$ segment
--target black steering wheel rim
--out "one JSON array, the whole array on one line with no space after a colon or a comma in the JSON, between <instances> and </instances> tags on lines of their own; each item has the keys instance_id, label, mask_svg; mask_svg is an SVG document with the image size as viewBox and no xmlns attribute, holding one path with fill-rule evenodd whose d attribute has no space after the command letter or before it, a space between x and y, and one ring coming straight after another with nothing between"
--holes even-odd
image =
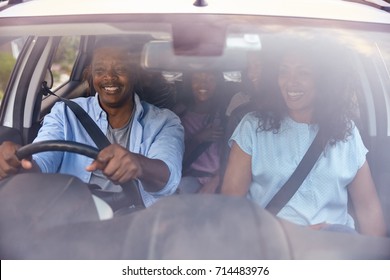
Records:
<instances>
[{"instance_id":1,"label":"black steering wheel rim","mask_svg":"<svg viewBox=\"0 0 390 280\"><path fill-rule=\"evenodd\" d=\"M73 141L59 140L48 140L46 141L37 142L26 145L22 147L17 150L16 155L19 160L30 157L33 154L41 152L52 151L56 151L71 152L84 155L91 158L96 159L99 152L97 148L84 144Z\"/></svg>"}]
</instances>

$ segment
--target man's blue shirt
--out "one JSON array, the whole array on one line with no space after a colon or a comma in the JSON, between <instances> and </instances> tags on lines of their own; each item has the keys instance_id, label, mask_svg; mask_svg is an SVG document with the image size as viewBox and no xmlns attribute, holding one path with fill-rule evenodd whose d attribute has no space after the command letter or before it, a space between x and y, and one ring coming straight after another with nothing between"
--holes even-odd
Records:
<instances>
[{"instance_id":1,"label":"man's blue shirt","mask_svg":"<svg viewBox=\"0 0 390 280\"><path fill-rule=\"evenodd\" d=\"M134 97L136 110L132 124L128 149L132 152L140 154L152 159L159 159L166 163L170 171L170 177L165 187L159 191L154 193L148 193L142 188L142 184L140 181L141 192L145 205L149 206L153 203L160 197L170 195L174 193L181 178L181 172L182 160L184 149L184 130L179 119L174 113L167 109L162 109L140 100L136 93ZM96 145L72 111L62 102L57 102L53 107L50 113L44 119L43 124L34 142L38 142L48 140L67 140L85 144L96 147ZM33 155L33 158L40 168L42 172L49 173L58 173L74 175L85 182L89 182L92 174L84 169L94 160L79 154L64 152L44 152ZM98 94L93 97L82 97L74 99L92 118L103 132L106 134L108 127L108 121L106 113L99 105Z\"/></svg>"}]
</instances>

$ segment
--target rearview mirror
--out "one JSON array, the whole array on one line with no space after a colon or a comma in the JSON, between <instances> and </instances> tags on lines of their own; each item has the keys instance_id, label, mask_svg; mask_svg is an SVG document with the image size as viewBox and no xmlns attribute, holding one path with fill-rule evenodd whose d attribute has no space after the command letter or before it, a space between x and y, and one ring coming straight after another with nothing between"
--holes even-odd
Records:
<instances>
[{"instance_id":1,"label":"rearview mirror","mask_svg":"<svg viewBox=\"0 0 390 280\"><path fill-rule=\"evenodd\" d=\"M172 42L168 41L152 41L145 44L141 57L141 66L145 69L153 71L188 71L213 70L234 71L238 71L246 68L247 62L246 51L242 48L224 48L222 55L216 56L204 56L182 55L175 55Z\"/></svg>"}]
</instances>

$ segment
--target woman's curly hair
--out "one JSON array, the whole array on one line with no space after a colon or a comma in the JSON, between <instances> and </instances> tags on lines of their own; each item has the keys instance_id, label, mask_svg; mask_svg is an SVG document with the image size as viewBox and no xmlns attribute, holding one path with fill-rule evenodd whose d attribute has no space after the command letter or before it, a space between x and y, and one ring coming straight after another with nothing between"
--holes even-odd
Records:
<instances>
[{"instance_id":1,"label":"woman's curly hair","mask_svg":"<svg viewBox=\"0 0 390 280\"><path fill-rule=\"evenodd\" d=\"M312 61L316 87L316 91L313 114L313 123L318 124L321 132L322 142L324 146L328 143L334 144L338 141L344 141L350 135L352 131L357 110L356 96L353 84L354 76L349 59L350 54L347 49L338 44L333 41L313 39L282 38L273 49L274 53L268 57L268 67L264 72L262 85L264 86L262 93L258 96L259 106L256 115L259 120L258 125L258 131L273 131L275 134L279 132L282 120L288 115L287 107L283 99L278 83L278 73L279 65L284 55L291 53L302 55Z\"/></svg>"}]
</instances>

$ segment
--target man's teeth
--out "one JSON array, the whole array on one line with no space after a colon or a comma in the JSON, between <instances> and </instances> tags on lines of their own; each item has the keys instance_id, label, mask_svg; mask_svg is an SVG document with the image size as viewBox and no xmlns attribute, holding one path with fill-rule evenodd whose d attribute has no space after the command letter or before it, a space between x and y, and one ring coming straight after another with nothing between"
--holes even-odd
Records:
<instances>
[{"instance_id":1,"label":"man's teeth","mask_svg":"<svg viewBox=\"0 0 390 280\"><path fill-rule=\"evenodd\" d=\"M107 91L114 91L118 89L118 87L105 87L103 88Z\"/></svg>"},{"instance_id":2,"label":"man's teeth","mask_svg":"<svg viewBox=\"0 0 390 280\"><path fill-rule=\"evenodd\" d=\"M291 91L287 92L288 96L295 97L301 96L305 93L301 92L296 92Z\"/></svg>"}]
</instances>

